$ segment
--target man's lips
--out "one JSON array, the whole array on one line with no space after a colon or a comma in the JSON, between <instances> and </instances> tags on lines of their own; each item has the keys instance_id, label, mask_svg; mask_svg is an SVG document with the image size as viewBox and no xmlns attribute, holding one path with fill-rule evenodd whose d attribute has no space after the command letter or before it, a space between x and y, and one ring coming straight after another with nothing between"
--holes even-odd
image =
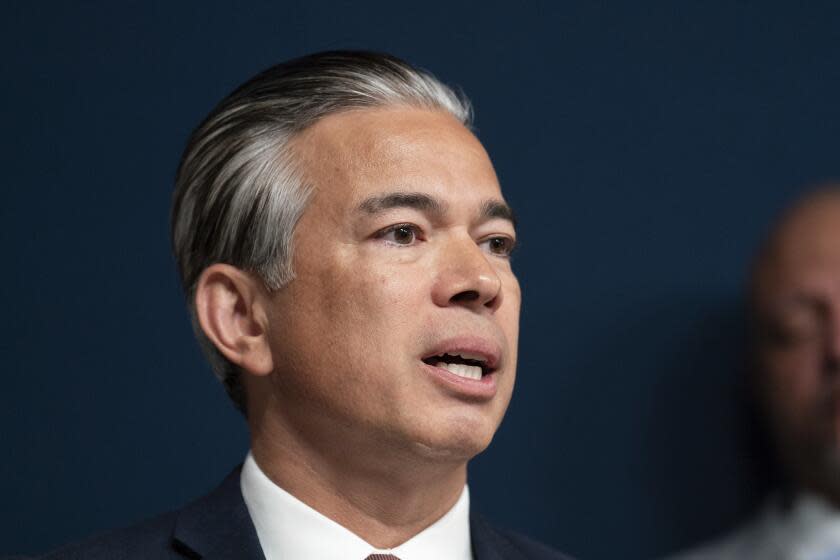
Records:
<instances>
[{"instance_id":1,"label":"man's lips","mask_svg":"<svg viewBox=\"0 0 840 560\"><path fill-rule=\"evenodd\" d=\"M496 372L501 362L502 354L499 345L491 340L473 337L462 337L443 341L433 346L422 359L426 369L436 381L442 385L446 390L459 396L483 400L491 398L496 394Z\"/></svg>"},{"instance_id":2,"label":"man's lips","mask_svg":"<svg viewBox=\"0 0 840 560\"><path fill-rule=\"evenodd\" d=\"M476 337L460 337L441 341L428 350L421 359L429 365L436 365L441 362L451 364L463 364L481 367L483 374L489 374L496 370L501 359L501 350L498 344L488 339Z\"/></svg>"}]
</instances>

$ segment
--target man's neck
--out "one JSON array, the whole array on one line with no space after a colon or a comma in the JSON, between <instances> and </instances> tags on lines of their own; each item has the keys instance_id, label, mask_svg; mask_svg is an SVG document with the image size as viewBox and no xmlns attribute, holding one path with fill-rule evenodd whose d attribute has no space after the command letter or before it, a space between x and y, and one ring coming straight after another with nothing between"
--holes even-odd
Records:
<instances>
[{"instance_id":1,"label":"man's neck","mask_svg":"<svg viewBox=\"0 0 840 560\"><path fill-rule=\"evenodd\" d=\"M400 545L442 517L458 500L466 481L466 463L434 463L397 457L384 452L373 455L366 450L346 448L341 441L334 441L324 450L297 439L282 427L256 429L252 425L252 451L255 461L272 482L322 514L343 526L377 548L388 549Z\"/></svg>"}]
</instances>

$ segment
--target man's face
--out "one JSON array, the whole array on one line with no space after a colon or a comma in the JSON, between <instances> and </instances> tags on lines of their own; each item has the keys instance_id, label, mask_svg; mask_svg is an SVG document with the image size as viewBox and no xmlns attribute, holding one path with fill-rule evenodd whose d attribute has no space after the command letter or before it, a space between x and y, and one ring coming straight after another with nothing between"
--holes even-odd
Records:
<instances>
[{"instance_id":1,"label":"man's face","mask_svg":"<svg viewBox=\"0 0 840 560\"><path fill-rule=\"evenodd\" d=\"M799 208L785 221L774 240L769 253L757 270L755 297L761 323L765 326L759 347L760 384L774 430L784 458L799 483L840 498L840 196L820 195Z\"/></svg>"},{"instance_id":2,"label":"man's face","mask_svg":"<svg viewBox=\"0 0 840 560\"><path fill-rule=\"evenodd\" d=\"M441 458L468 459L488 445L504 414L514 383L521 292L507 253L516 235L490 160L479 141L451 116L440 112L408 108L381 108L346 112L324 118L301 135L294 144L306 181L314 186L314 196L297 226L294 242L294 281L272 296L269 319L271 349L275 367L273 389L277 412L305 438L380 447Z\"/></svg>"}]
</instances>

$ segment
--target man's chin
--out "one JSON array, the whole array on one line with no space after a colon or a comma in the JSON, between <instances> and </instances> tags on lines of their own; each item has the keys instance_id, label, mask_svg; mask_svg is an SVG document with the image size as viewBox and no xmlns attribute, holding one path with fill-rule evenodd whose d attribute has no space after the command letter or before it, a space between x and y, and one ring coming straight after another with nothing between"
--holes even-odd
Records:
<instances>
[{"instance_id":1,"label":"man's chin","mask_svg":"<svg viewBox=\"0 0 840 560\"><path fill-rule=\"evenodd\" d=\"M800 450L798 465L799 478L798 484L803 485L816 494L820 495L834 503L840 505L840 446L825 446L818 450L812 450L810 454L804 450ZM810 455L810 460L806 459Z\"/></svg>"},{"instance_id":2,"label":"man's chin","mask_svg":"<svg viewBox=\"0 0 840 560\"><path fill-rule=\"evenodd\" d=\"M438 462L465 463L486 449L492 440L495 429L464 426L429 435L415 439L413 447L416 454L424 458Z\"/></svg>"}]
</instances>

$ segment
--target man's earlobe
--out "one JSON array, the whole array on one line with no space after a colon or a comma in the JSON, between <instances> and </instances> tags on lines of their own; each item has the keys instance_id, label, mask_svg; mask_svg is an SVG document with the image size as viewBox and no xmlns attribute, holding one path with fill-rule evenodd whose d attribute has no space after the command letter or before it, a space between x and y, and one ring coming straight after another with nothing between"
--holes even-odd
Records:
<instances>
[{"instance_id":1,"label":"man's earlobe","mask_svg":"<svg viewBox=\"0 0 840 560\"><path fill-rule=\"evenodd\" d=\"M262 305L264 299L260 297L265 289L261 281L250 274L230 265L217 263L204 270L197 283L195 293L195 310L200 327L208 338L225 357L246 372L256 375L267 375L274 369L267 334L267 317Z\"/></svg>"}]
</instances>

